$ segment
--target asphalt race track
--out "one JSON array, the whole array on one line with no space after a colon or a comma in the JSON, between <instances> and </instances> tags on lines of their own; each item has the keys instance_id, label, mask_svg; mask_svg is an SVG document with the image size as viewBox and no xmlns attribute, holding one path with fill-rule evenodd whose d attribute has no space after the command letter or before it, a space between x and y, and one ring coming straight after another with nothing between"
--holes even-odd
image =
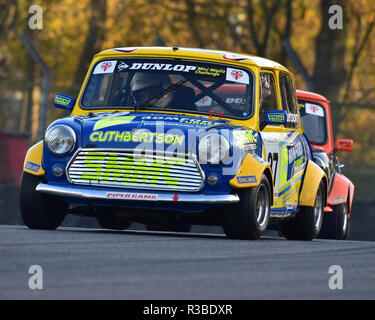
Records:
<instances>
[{"instance_id":1,"label":"asphalt race track","mask_svg":"<svg viewBox=\"0 0 375 320\"><path fill-rule=\"evenodd\" d=\"M42 231L30 230L21 226L10 226L2 225L0 229L0 299L205 299L375 299L375 242L315 240L311 242L289 241L276 237L265 237L257 241L228 240L221 235L195 234L181 234L132 231L119 232L95 229L61 228L55 231ZM330 265L341 265L343 272L343 290L333 290L329 288L328 283L331 276L328 272ZM28 285L29 279L32 275L28 272L30 265L40 265L43 271L43 290L31 290Z\"/></svg>"}]
</instances>

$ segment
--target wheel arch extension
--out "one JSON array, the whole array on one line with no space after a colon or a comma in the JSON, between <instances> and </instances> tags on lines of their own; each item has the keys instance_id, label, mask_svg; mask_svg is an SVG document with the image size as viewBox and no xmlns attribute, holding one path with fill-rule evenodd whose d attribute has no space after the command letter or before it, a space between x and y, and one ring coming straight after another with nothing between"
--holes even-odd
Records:
<instances>
[{"instance_id":1,"label":"wheel arch extension","mask_svg":"<svg viewBox=\"0 0 375 320\"><path fill-rule=\"evenodd\" d=\"M332 187L329 194L328 201L328 206L333 206L346 203L348 204L348 211L350 215L353 200L354 192L354 185L348 178L341 174L335 173L333 179Z\"/></svg>"},{"instance_id":2,"label":"wheel arch extension","mask_svg":"<svg viewBox=\"0 0 375 320\"><path fill-rule=\"evenodd\" d=\"M299 197L299 206L304 206L313 207L315 204L315 200L318 189L321 183L323 183L324 191L324 208L327 204L328 196L327 197L328 187L328 180L326 175L324 171L316 164L313 161L309 160L306 167L303 181L302 186Z\"/></svg>"},{"instance_id":3,"label":"wheel arch extension","mask_svg":"<svg viewBox=\"0 0 375 320\"><path fill-rule=\"evenodd\" d=\"M274 193L274 189L273 176L271 168L268 163L259 157L255 155L251 154L247 154L243 160L241 165L237 173L229 182L232 187L236 189L244 189L249 188L256 187L260 184L263 174L265 175L268 180L270 187L270 191L271 205L273 205Z\"/></svg>"},{"instance_id":4,"label":"wheel arch extension","mask_svg":"<svg viewBox=\"0 0 375 320\"><path fill-rule=\"evenodd\" d=\"M45 174L45 170L44 170L42 165L43 151L43 141L41 141L30 147L26 154L23 167L23 171L24 171L35 176L44 176Z\"/></svg>"}]
</instances>

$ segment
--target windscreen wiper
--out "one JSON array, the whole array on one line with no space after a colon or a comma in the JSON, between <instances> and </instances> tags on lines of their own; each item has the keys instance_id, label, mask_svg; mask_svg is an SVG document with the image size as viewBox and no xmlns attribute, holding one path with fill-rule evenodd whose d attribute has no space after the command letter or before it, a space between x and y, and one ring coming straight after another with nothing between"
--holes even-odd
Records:
<instances>
[{"instance_id":1,"label":"windscreen wiper","mask_svg":"<svg viewBox=\"0 0 375 320\"><path fill-rule=\"evenodd\" d=\"M188 81L188 79L183 79L185 80L181 80L171 85L164 90L159 94L156 96L149 99L145 102L140 105L141 106L135 106L134 108L136 112L139 109L145 108L151 101L156 100L156 101L163 97L165 95L175 90L182 85Z\"/></svg>"}]
</instances>

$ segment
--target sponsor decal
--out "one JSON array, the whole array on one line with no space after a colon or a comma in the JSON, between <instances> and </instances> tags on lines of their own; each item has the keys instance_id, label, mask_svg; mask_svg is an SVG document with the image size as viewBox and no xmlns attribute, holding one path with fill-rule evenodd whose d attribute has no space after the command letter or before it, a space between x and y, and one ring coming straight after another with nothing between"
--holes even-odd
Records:
<instances>
[{"instance_id":1,"label":"sponsor decal","mask_svg":"<svg viewBox=\"0 0 375 320\"><path fill-rule=\"evenodd\" d=\"M129 68L129 65L125 64L127 63L121 62L120 62L118 66L118 71L121 71L126 69Z\"/></svg>"},{"instance_id":2,"label":"sponsor decal","mask_svg":"<svg viewBox=\"0 0 375 320\"><path fill-rule=\"evenodd\" d=\"M127 199L132 200L130 199L143 200L158 200L158 195L156 194L152 194L134 193L114 192L107 192L106 194L106 198L113 199Z\"/></svg>"},{"instance_id":3,"label":"sponsor decal","mask_svg":"<svg viewBox=\"0 0 375 320\"><path fill-rule=\"evenodd\" d=\"M60 96L58 94L55 98L55 99L54 103L59 104L64 106L68 106L72 100L71 98Z\"/></svg>"},{"instance_id":4,"label":"sponsor decal","mask_svg":"<svg viewBox=\"0 0 375 320\"><path fill-rule=\"evenodd\" d=\"M252 151L256 150L258 146L256 145L258 144L245 144L247 145L243 145L242 149L245 151Z\"/></svg>"},{"instance_id":5,"label":"sponsor decal","mask_svg":"<svg viewBox=\"0 0 375 320\"><path fill-rule=\"evenodd\" d=\"M297 169L303 166L304 162L304 161L303 157L301 157L297 159L294 163L294 168Z\"/></svg>"},{"instance_id":6,"label":"sponsor decal","mask_svg":"<svg viewBox=\"0 0 375 320\"><path fill-rule=\"evenodd\" d=\"M246 102L246 98L226 98L225 102L229 104L245 104Z\"/></svg>"},{"instance_id":7,"label":"sponsor decal","mask_svg":"<svg viewBox=\"0 0 375 320\"><path fill-rule=\"evenodd\" d=\"M25 166L25 169L29 170L36 173L38 172L41 166L41 165L28 161Z\"/></svg>"},{"instance_id":8,"label":"sponsor decal","mask_svg":"<svg viewBox=\"0 0 375 320\"><path fill-rule=\"evenodd\" d=\"M285 123L285 118L284 114L280 113L273 113L269 112L268 114L267 112L267 116L270 122L275 123Z\"/></svg>"},{"instance_id":9,"label":"sponsor decal","mask_svg":"<svg viewBox=\"0 0 375 320\"><path fill-rule=\"evenodd\" d=\"M318 105L307 103L305 105L305 112L308 114L312 114L320 117L324 117L324 111L322 107Z\"/></svg>"},{"instance_id":10,"label":"sponsor decal","mask_svg":"<svg viewBox=\"0 0 375 320\"><path fill-rule=\"evenodd\" d=\"M289 210L293 210L294 208L294 204L292 203L286 203L286 209Z\"/></svg>"},{"instance_id":11,"label":"sponsor decal","mask_svg":"<svg viewBox=\"0 0 375 320\"><path fill-rule=\"evenodd\" d=\"M94 127L93 129L94 131L97 130L113 126L130 123L133 119L134 121L135 116L121 116L119 117L113 117L102 119L96 122Z\"/></svg>"},{"instance_id":12,"label":"sponsor decal","mask_svg":"<svg viewBox=\"0 0 375 320\"><path fill-rule=\"evenodd\" d=\"M233 131L234 138L238 140L240 144L250 144L257 143L257 139L258 138L254 137L254 132L251 130L236 130L238 131Z\"/></svg>"},{"instance_id":13,"label":"sponsor decal","mask_svg":"<svg viewBox=\"0 0 375 320\"><path fill-rule=\"evenodd\" d=\"M226 76L226 80L245 84L249 84L249 75L244 71L239 69L227 68Z\"/></svg>"},{"instance_id":14,"label":"sponsor decal","mask_svg":"<svg viewBox=\"0 0 375 320\"><path fill-rule=\"evenodd\" d=\"M210 121L211 120L192 118L181 117L171 116L145 116L140 119L144 120L161 121L175 121L180 123L183 124L195 125L208 126L212 125L214 122Z\"/></svg>"},{"instance_id":15,"label":"sponsor decal","mask_svg":"<svg viewBox=\"0 0 375 320\"><path fill-rule=\"evenodd\" d=\"M297 201L293 202L290 202L286 203L286 209L289 210L293 210L297 209Z\"/></svg>"},{"instance_id":16,"label":"sponsor decal","mask_svg":"<svg viewBox=\"0 0 375 320\"><path fill-rule=\"evenodd\" d=\"M288 113L287 116L287 122L292 123L297 123L298 121L298 116L299 115L295 114Z\"/></svg>"},{"instance_id":17,"label":"sponsor decal","mask_svg":"<svg viewBox=\"0 0 375 320\"><path fill-rule=\"evenodd\" d=\"M170 171L184 165L186 160L182 158L178 158L167 160L157 158L153 159L128 157L124 159L119 156L114 155L110 156L106 153L102 152L88 152L87 157L84 161L85 168L91 168L90 172L83 172L80 179L89 181L91 180L105 183L111 180L112 183L127 184L141 186L156 186L162 184L174 187L178 186L180 179L175 177L175 173ZM99 164L97 160L102 161Z\"/></svg>"},{"instance_id":18,"label":"sponsor decal","mask_svg":"<svg viewBox=\"0 0 375 320\"><path fill-rule=\"evenodd\" d=\"M138 63L132 63L132 64L129 68L129 70L146 70L167 71L184 72L188 73L197 69L197 66L189 65L178 64L162 63L150 63L140 62Z\"/></svg>"},{"instance_id":19,"label":"sponsor decal","mask_svg":"<svg viewBox=\"0 0 375 320\"><path fill-rule=\"evenodd\" d=\"M197 119L189 119L184 118L179 120L180 124L181 123L193 125L209 126L213 124L213 122L212 121Z\"/></svg>"},{"instance_id":20,"label":"sponsor decal","mask_svg":"<svg viewBox=\"0 0 375 320\"><path fill-rule=\"evenodd\" d=\"M195 72L195 74L202 75L206 76L217 77L225 73L226 72L225 69L216 68L202 67L198 67Z\"/></svg>"},{"instance_id":21,"label":"sponsor decal","mask_svg":"<svg viewBox=\"0 0 375 320\"><path fill-rule=\"evenodd\" d=\"M93 74L102 74L113 73L117 62L117 60L111 60L107 61L103 61L98 64L97 65L94 70Z\"/></svg>"},{"instance_id":22,"label":"sponsor decal","mask_svg":"<svg viewBox=\"0 0 375 320\"><path fill-rule=\"evenodd\" d=\"M343 197L339 197L332 199L333 204L334 203L338 203L346 201L345 200L345 198Z\"/></svg>"},{"instance_id":23,"label":"sponsor decal","mask_svg":"<svg viewBox=\"0 0 375 320\"><path fill-rule=\"evenodd\" d=\"M156 133L147 132L138 130L140 131L105 131L95 131L90 134L90 141L95 142L139 142L154 143L174 144L183 145L184 141L184 135L181 136L172 134Z\"/></svg>"},{"instance_id":24,"label":"sponsor decal","mask_svg":"<svg viewBox=\"0 0 375 320\"><path fill-rule=\"evenodd\" d=\"M296 160L296 159L301 157L303 158L304 151L303 148L301 141L298 141L294 147L288 148L288 163L290 164Z\"/></svg>"},{"instance_id":25,"label":"sponsor decal","mask_svg":"<svg viewBox=\"0 0 375 320\"><path fill-rule=\"evenodd\" d=\"M257 183L257 180L256 176L238 176L237 178L237 182L240 184L248 184Z\"/></svg>"}]
</instances>

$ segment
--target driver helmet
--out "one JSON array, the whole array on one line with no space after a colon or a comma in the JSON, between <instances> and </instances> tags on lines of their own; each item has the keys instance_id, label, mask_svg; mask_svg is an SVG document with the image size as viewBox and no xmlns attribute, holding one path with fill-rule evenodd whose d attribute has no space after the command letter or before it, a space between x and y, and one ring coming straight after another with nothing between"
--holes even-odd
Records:
<instances>
[{"instance_id":1,"label":"driver helmet","mask_svg":"<svg viewBox=\"0 0 375 320\"><path fill-rule=\"evenodd\" d=\"M146 102L153 98L157 98L163 91L171 85L171 81L168 75L164 74L140 73L136 73L133 78L131 82L131 89L132 95L134 102L138 105ZM150 101L150 105L161 107L166 107L172 98L172 93L168 93L158 99L154 99Z\"/></svg>"}]
</instances>

